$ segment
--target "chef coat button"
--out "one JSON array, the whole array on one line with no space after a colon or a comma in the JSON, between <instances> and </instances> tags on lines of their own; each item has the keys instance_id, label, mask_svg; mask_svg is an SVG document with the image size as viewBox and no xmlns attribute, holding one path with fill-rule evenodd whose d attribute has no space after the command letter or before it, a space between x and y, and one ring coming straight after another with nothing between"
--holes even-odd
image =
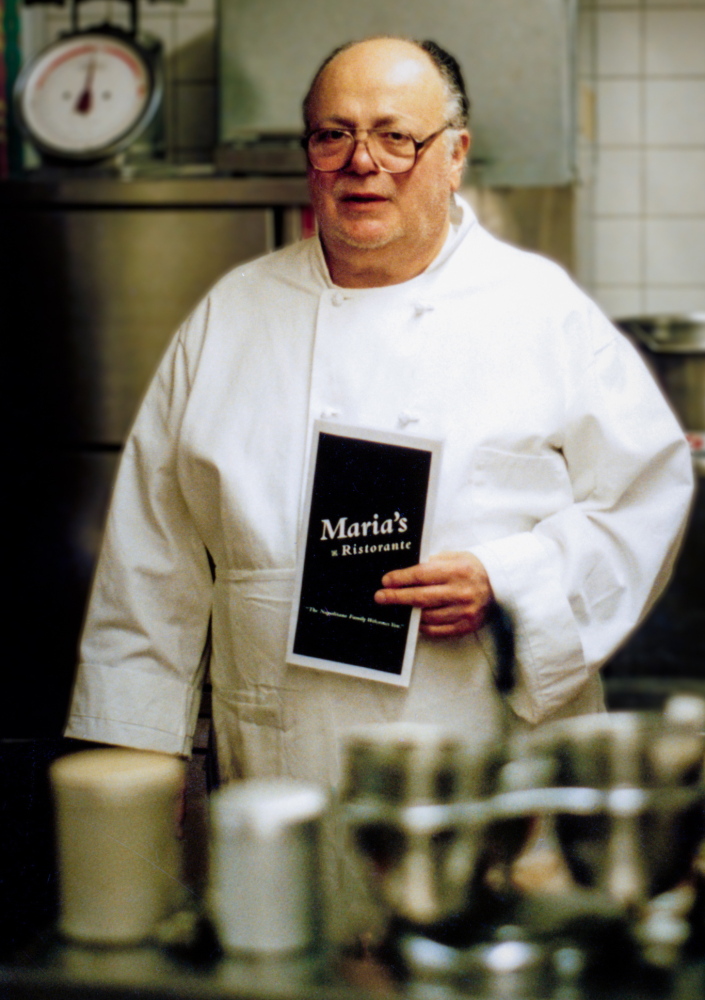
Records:
<instances>
[{"instance_id":1,"label":"chef coat button","mask_svg":"<svg viewBox=\"0 0 705 1000\"><path fill-rule=\"evenodd\" d=\"M398 420L401 427L406 427L408 424L418 422L420 418L416 415L404 409L399 415Z\"/></svg>"},{"instance_id":2,"label":"chef coat button","mask_svg":"<svg viewBox=\"0 0 705 1000\"><path fill-rule=\"evenodd\" d=\"M434 307L429 303L417 301L413 304L414 312L415 317L421 317L425 312L432 311Z\"/></svg>"},{"instance_id":3,"label":"chef coat button","mask_svg":"<svg viewBox=\"0 0 705 1000\"><path fill-rule=\"evenodd\" d=\"M342 305L345 301L345 296L340 292L334 292L331 300L333 305L337 307Z\"/></svg>"},{"instance_id":4,"label":"chef coat button","mask_svg":"<svg viewBox=\"0 0 705 1000\"><path fill-rule=\"evenodd\" d=\"M340 412L338 409L331 407L325 407L321 412L321 419L334 419L340 416Z\"/></svg>"}]
</instances>

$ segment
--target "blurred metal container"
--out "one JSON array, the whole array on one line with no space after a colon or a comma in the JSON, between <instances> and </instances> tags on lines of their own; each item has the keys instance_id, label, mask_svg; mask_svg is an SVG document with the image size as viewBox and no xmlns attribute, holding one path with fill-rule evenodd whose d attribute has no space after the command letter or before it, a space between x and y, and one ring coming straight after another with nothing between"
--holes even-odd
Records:
<instances>
[{"instance_id":1,"label":"blurred metal container","mask_svg":"<svg viewBox=\"0 0 705 1000\"><path fill-rule=\"evenodd\" d=\"M615 322L618 327L636 339L646 352L665 391L686 430L702 435L705 430L705 312L679 315L655 315L621 319Z\"/></svg>"},{"instance_id":2,"label":"blurred metal container","mask_svg":"<svg viewBox=\"0 0 705 1000\"><path fill-rule=\"evenodd\" d=\"M52 763L50 774L56 809L56 828L60 881L61 912L59 926L62 933L71 940L106 946L119 946L144 942L155 936L158 925L180 905L180 847L177 837L177 807L184 779L184 764L179 759L159 753L119 748L104 748L67 755Z\"/></svg>"},{"instance_id":3,"label":"blurred metal container","mask_svg":"<svg viewBox=\"0 0 705 1000\"><path fill-rule=\"evenodd\" d=\"M344 744L343 816L370 888L388 913L421 934L442 941L458 917L469 935L474 927L475 892L489 868L507 870L527 841L534 814L516 807L517 798L505 793L500 807L496 809L497 793L513 791L505 782L505 747L500 743L473 743L464 736L442 727L420 723L401 722L360 726L347 731ZM418 971L419 954L409 960ZM485 929L490 918L483 914Z\"/></svg>"},{"instance_id":4,"label":"blurred metal container","mask_svg":"<svg viewBox=\"0 0 705 1000\"><path fill-rule=\"evenodd\" d=\"M304 950L316 944L320 933L321 903L319 884L319 826L326 802L324 792L317 786L284 779L235 781L214 793L211 799L211 854L208 908L222 947L227 953L281 954Z\"/></svg>"},{"instance_id":5,"label":"blurred metal container","mask_svg":"<svg viewBox=\"0 0 705 1000\"><path fill-rule=\"evenodd\" d=\"M680 694L668 699L662 712L618 712L587 715L561 720L517 741L515 753L522 760L529 752L548 754L556 764L555 783L557 788L594 791L594 800L579 798L575 809L568 798L556 811L556 830L569 869L579 885L599 890L624 907L641 908L651 899L676 887L692 873L693 860L705 835L705 701L694 695Z\"/></svg>"}]
</instances>

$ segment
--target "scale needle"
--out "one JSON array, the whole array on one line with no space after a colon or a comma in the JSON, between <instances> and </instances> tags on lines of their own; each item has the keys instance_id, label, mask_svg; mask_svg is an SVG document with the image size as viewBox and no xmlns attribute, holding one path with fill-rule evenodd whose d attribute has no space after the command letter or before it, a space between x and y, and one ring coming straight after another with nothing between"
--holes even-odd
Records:
<instances>
[{"instance_id":1,"label":"scale needle","mask_svg":"<svg viewBox=\"0 0 705 1000\"><path fill-rule=\"evenodd\" d=\"M91 59L87 68L83 89L76 102L74 109L77 113L86 114L92 110L93 102L93 94L92 85L95 72L95 59Z\"/></svg>"}]
</instances>

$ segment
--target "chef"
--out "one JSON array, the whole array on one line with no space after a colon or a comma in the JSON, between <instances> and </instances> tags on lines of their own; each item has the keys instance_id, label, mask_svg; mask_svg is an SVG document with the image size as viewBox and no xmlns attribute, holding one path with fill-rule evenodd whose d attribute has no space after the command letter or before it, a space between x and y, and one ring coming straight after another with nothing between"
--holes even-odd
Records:
<instances>
[{"instance_id":1,"label":"chef","mask_svg":"<svg viewBox=\"0 0 705 1000\"><path fill-rule=\"evenodd\" d=\"M385 37L356 42L339 50L320 68L305 102L308 175L319 235L235 269L220 281L179 330L163 358L125 446L87 616L67 736L188 755L198 709L209 627L213 715L221 777L288 775L335 784L339 768L339 733L353 723L405 720L441 722L477 738L603 707L598 669L645 616L669 578L693 492L690 452L675 419L634 350L556 264L493 239L457 193L469 144L467 101L457 63L435 45ZM443 455L429 561L419 566L391 565L374 598L381 604L408 604L422 608L421 633L409 689L288 665L285 656L311 423L321 417L345 424L440 439ZM494 601L509 610L516 629L517 680L504 700L493 682L494 650L485 620Z\"/></svg>"}]
</instances>

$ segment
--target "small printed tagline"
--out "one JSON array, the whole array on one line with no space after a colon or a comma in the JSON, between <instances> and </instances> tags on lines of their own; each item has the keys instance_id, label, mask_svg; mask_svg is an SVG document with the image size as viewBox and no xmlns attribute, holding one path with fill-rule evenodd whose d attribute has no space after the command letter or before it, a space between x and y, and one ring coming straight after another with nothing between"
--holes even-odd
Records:
<instances>
[{"instance_id":1,"label":"small printed tagline","mask_svg":"<svg viewBox=\"0 0 705 1000\"><path fill-rule=\"evenodd\" d=\"M323 608L318 608L307 606L306 609L309 613L355 621L365 624L372 624L398 629L405 628L401 624L383 621L372 617L343 613Z\"/></svg>"}]
</instances>

